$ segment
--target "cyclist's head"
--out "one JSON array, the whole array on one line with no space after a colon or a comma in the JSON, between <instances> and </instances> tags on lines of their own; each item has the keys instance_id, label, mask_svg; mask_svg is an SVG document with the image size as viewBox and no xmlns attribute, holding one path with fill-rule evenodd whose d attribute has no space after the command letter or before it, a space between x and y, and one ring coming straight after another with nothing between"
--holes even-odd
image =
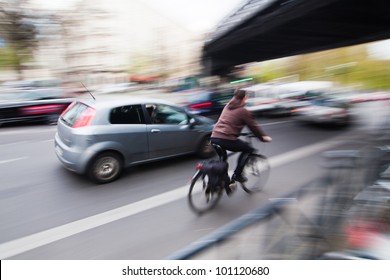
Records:
<instances>
[{"instance_id":1,"label":"cyclist's head","mask_svg":"<svg viewBox=\"0 0 390 280\"><path fill-rule=\"evenodd\" d=\"M234 93L234 97L239 100L243 100L246 96L246 91L242 89L236 89Z\"/></svg>"}]
</instances>

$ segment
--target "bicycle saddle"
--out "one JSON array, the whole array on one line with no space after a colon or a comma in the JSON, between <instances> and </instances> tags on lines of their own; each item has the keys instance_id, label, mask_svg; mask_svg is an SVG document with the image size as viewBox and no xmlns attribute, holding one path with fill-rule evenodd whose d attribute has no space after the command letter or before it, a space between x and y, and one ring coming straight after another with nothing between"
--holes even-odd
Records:
<instances>
[{"instance_id":1,"label":"bicycle saddle","mask_svg":"<svg viewBox=\"0 0 390 280\"><path fill-rule=\"evenodd\" d=\"M226 150L219 145L217 144L212 144L213 147L217 153L220 159L221 160L226 161L227 159L227 154Z\"/></svg>"}]
</instances>

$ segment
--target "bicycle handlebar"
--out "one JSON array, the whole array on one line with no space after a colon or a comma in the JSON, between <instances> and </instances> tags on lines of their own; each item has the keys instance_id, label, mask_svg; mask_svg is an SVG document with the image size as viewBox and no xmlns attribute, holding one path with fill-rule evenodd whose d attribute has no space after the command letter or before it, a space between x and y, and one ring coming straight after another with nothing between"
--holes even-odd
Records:
<instances>
[{"instance_id":1,"label":"bicycle handlebar","mask_svg":"<svg viewBox=\"0 0 390 280\"><path fill-rule=\"evenodd\" d=\"M252 132L242 132L241 131L240 136L245 136L249 138L259 138ZM272 138L266 135L261 137L264 139L260 139L260 141L265 142L271 142L272 140Z\"/></svg>"},{"instance_id":2,"label":"bicycle handlebar","mask_svg":"<svg viewBox=\"0 0 390 280\"><path fill-rule=\"evenodd\" d=\"M256 135L255 135L251 132L243 132L239 134L241 135L239 136L257 137Z\"/></svg>"}]
</instances>

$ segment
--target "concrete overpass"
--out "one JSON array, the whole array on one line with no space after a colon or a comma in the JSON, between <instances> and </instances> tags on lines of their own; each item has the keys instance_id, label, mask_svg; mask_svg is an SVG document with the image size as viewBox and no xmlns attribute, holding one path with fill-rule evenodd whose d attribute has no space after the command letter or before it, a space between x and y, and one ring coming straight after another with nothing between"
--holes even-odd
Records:
<instances>
[{"instance_id":1,"label":"concrete overpass","mask_svg":"<svg viewBox=\"0 0 390 280\"><path fill-rule=\"evenodd\" d=\"M353 45L386 39L390 38L390 0L249 0L243 2L242 6L223 20L205 42L203 53L203 62L207 75L223 75L227 73L236 65L257 61L261 61Z\"/></svg>"}]
</instances>

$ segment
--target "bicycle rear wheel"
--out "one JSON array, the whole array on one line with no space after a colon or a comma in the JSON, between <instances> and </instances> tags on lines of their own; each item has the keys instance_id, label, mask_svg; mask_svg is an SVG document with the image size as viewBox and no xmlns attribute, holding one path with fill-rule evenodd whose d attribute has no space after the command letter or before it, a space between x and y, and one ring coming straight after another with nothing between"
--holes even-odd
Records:
<instances>
[{"instance_id":1,"label":"bicycle rear wheel","mask_svg":"<svg viewBox=\"0 0 390 280\"><path fill-rule=\"evenodd\" d=\"M223 189L224 188L220 187L216 190L211 191L208 185L209 178L207 174L205 174L199 171L192 179L188 195L188 201L191 209L196 213L201 214L210 210L215 207L221 198L223 193Z\"/></svg>"},{"instance_id":2,"label":"bicycle rear wheel","mask_svg":"<svg viewBox=\"0 0 390 280\"><path fill-rule=\"evenodd\" d=\"M245 165L243 171L243 176L247 177L247 181L241 184L242 188L248 193L258 192L262 190L267 182L269 177L270 171L270 166L267 157L261 155L255 154L251 154L248 158Z\"/></svg>"}]
</instances>

